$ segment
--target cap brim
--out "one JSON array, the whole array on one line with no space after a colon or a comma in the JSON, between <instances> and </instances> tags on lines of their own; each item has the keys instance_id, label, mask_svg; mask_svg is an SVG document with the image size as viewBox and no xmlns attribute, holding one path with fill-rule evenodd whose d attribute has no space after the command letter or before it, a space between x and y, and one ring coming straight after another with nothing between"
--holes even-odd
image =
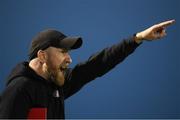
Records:
<instances>
[{"instance_id":1,"label":"cap brim","mask_svg":"<svg viewBox=\"0 0 180 120\"><path fill-rule=\"evenodd\" d=\"M81 47L83 42L81 37L68 37L64 38L64 39L60 41L61 46L62 45L67 49L77 49Z\"/></svg>"}]
</instances>

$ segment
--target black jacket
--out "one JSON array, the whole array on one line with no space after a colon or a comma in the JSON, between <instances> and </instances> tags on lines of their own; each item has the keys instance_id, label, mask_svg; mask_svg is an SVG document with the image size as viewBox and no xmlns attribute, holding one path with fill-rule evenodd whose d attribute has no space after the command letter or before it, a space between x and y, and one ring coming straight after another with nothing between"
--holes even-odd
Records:
<instances>
[{"instance_id":1,"label":"black jacket","mask_svg":"<svg viewBox=\"0 0 180 120\"><path fill-rule=\"evenodd\" d=\"M1 96L0 109L0 118L27 118L28 113L31 108L47 108L47 118L64 118L64 100L66 99L78 91L87 83L93 80L98 77L102 76L122 61L131 53L132 53L139 44L135 43L132 36L131 38L124 40L121 42L110 47L106 48L99 52L93 55L86 61L78 64L73 68L68 69L65 73L65 83L63 87L58 87L53 83L46 80L36 74L32 69L28 67L28 62L24 62L19 64L13 69L11 74L9 75L7 85Z\"/></svg>"}]
</instances>

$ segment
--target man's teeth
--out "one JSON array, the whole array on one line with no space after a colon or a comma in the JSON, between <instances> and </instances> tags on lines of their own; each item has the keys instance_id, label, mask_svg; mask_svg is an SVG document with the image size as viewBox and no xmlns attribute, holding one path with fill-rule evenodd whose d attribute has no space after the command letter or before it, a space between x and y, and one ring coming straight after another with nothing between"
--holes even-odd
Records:
<instances>
[{"instance_id":1,"label":"man's teeth","mask_svg":"<svg viewBox=\"0 0 180 120\"><path fill-rule=\"evenodd\" d=\"M67 69L68 68L68 64L63 64L61 65L60 66L60 70L63 71Z\"/></svg>"},{"instance_id":2,"label":"man's teeth","mask_svg":"<svg viewBox=\"0 0 180 120\"><path fill-rule=\"evenodd\" d=\"M67 69L67 67L63 66L59 68L61 69L59 70L63 71Z\"/></svg>"}]
</instances>

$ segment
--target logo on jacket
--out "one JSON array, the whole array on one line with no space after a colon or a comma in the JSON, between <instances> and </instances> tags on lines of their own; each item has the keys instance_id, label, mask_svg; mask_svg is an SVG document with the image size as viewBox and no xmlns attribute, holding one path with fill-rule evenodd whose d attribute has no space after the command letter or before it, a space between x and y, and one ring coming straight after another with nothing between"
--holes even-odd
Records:
<instances>
[{"instance_id":1,"label":"logo on jacket","mask_svg":"<svg viewBox=\"0 0 180 120\"><path fill-rule=\"evenodd\" d=\"M60 96L58 89L57 91L56 89L53 93L53 97L59 98Z\"/></svg>"}]
</instances>

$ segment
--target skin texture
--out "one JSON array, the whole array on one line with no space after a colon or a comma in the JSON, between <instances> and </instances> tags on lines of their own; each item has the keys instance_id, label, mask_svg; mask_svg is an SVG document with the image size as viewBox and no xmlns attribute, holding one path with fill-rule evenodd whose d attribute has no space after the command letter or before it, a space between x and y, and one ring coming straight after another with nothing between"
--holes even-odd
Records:
<instances>
[{"instance_id":1,"label":"skin texture","mask_svg":"<svg viewBox=\"0 0 180 120\"><path fill-rule=\"evenodd\" d=\"M47 80L54 80L53 83L54 81L57 85L62 86L64 83L64 77L63 73L65 69L67 69L69 65L72 61L70 56L67 50L62 49L60 48L50 47L45 50L39 50L37 54L37 58L34 59L30 61L29 65L37 74L41 76Z\"/></svg>"}]
</instances>

